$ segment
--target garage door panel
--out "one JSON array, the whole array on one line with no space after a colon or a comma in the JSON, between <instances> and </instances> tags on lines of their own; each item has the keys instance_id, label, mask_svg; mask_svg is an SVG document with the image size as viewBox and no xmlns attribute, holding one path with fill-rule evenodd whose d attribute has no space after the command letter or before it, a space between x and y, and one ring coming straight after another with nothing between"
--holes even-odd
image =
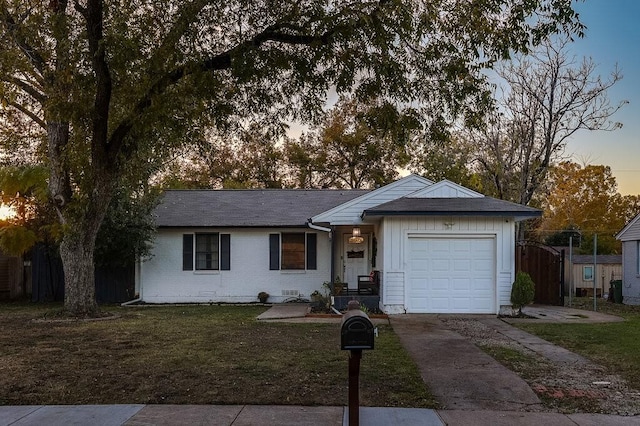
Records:
<instances>
[{"instance_id":1,"label":"garage door panel","mask_svg":"<svg viewBox=\"0 0 640 426\"><path fill-rule=\"evenodd\" d=\"M472 284L470 279L466 278L457 278L451 280L451 289L454 291L461 291L468 292L472 290ZM468 297L468 293L466 293L467 298Z\"/></svg>"},{"instance_id":2,"label":"garage door panel","mask_svg":"<svg viewBox=\"0 0 640 426\"><path fill-rule=\"evenodd\" d=\"M456 259L453 261L453 265L454 271L458 271L467 272L471 271L471 260L467 259Z\"/></svg>"},{"instance_id":3,"label":"garage door panel","mask_svg":"<svg viewBox=\"0 0 640 426\"><path fill-rule=\"evenodd\" d=\"M493 238L444 238L410 237L408 247L409 263L411 267L408 293L408 312L445 313L495 313L495 244Z\"/></svg>"},{"instance_id":4,"label":"garage door panel","mask_svg":"<svg viewBox=\"0 0 640 426\"><path fill-rule=\"evenodd\" d=\"M423 279L424 280L411 280L412 290L417 294L418 294L422 291L427 292L429 291L428 285L428 281Z\"/></svg>"},{"instance_id":5,"label":"garage door panel","mask_svg":"<svg viewBox=\"0 0 640 426\"><path fill-rule=\"evenodd\" d=\"M431 273L445 272L449 271L450 267L450 261L447 259L435 259L431 261Z\"/></svg>"}]
</instances>

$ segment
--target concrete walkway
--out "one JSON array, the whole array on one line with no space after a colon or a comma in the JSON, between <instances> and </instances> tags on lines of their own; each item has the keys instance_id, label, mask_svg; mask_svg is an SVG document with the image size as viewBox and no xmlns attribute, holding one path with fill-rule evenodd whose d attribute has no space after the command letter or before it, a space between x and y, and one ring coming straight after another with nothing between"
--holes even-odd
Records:
<instances>
[{"instance_id":1,"label":"concrete walkway","mask_svg":"<svg viewBox=\"0 0 640 426\"><path fill-rule=\"evenodd\" d=\"M85 406L0 406L0 426L66 426L70 425L115 426L185 425L230 426L301 426L348 425L348 409L344 407L266 406L158 405L89 405ZM365 426L391 426L395 425L410 426L511 426L516 425L529 426L617 426L640 425L640 418L594 414L571 414L501 411L461 411L400 408L362 407L360 411L360 425Z\"/></svg>"},{"instance_id":2,"label":"concrete walkway","mask_svg":"<svg viewBox=\"0 0 640 426\"><path fill-rule=\"evenodd\" d=\"M296 318L304 318L306 314L310 312L310 306L306 303L284 303L280 304L274 304L269 309L258 316L257 320L263 321L264 320L278 320Z\"/></svg>"},{"instance_id":3,"label":"concrete walkway","mask_svg":"<svg viewBox=\"0 0 640 426\"><path fill-rule=\"evenodd\" d=\"M595 311L590 311L565 307L557 306L530 305L523 308L523 313L531 318L503 318L504 322L513 323L532 321L531 317L537 322L554 323L594 323L623 322L624 318Z\"/></svg>"}]
</instances>

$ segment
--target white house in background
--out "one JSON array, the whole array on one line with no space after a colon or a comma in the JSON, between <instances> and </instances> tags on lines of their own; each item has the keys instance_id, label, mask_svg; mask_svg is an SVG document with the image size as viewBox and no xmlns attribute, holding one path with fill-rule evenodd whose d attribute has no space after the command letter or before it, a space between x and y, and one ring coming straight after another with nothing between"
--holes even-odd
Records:
<instances>
[{"instance_id":1,"label":"white house in background","mask_svg":"<svg viewBox=\"0 0 640 426\"><path fill-rule=\"evenodd\" d=\"M225 190L168 190L154 213L158 229L151 258L138 264L136 275L136 289L141 300L148 303L217 302L256 302L258 292L268 292L270 302L281 302L293 296L308 297L315 290L323 290L322 283L338 277L352 289L357 287L357 278L377 270L380 278L380 308L388 313L498 313L502 306L510 305L510 290L515 277L515 222L542 215L539 210L491 198L445 180L436 184L417 175L411 175L376 190L297 190L293 189Z\"/></svg>"},{"instance_id":2,"label":"white house in background","mask_svg":"<svg viewBox=\"0 0 640 426\"><path fill-rule=\"evenodd\" d=\"M623 284L622 289L623 303L636 305L640 304L640 213L634 218L617 234L616 238L622 242L622 274Z\"/></svg>"}]
</instances>

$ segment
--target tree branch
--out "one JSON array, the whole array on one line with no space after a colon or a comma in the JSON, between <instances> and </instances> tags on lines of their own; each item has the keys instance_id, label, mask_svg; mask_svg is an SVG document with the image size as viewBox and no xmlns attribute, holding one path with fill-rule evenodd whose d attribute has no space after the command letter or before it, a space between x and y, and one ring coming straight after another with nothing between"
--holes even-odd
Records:
<instances>
[{"instance_id":1,"label":"tree branch","mask_svg":"<svg viewBox=\"0 0 640 426\"><path fill-rule=\"evenodd\" d=\"M47 69L45 60L26 40L22 34L21 27L9 12L4 2L0 7L0 17L4 22L10 34L12 35L17 46L31 64L41 75L45 75Z\"/></svg>"},{"instance_id":2,"label":"tree branch","mask_svg":"<svg viewBox=\"0 0 640 426\"><path fill-rule=\"evenodd\" d=\"M109 149L113 156L119 152L126 137L132 129L136 119L146 111L152 105L152 99L163 94L171 87L186 77L197 72L210 72L223 70L231 68L233 57L243 51L257 48L269 41L274 41L286 44L295 45L329 44L332 36L336 30L332 30L320 35L298 35L286 34L278 31L291 26L287 24L272 25L243 43L200 62L193 62L179 67L169 72L155 82L138 102L129 116L120 123L109 138Z\"/></svg>"},{"instance_id":3,"label":"tree branch","mask_svg":"<svg viewBox=\"0 0 640 426\"><path fill-rule=\"evenodd\" d=\"M92 60L92 67L95 73L96 79L96 90L94 102L93 122L92 152L94 164L100 164L99 158L106 155L108 138L108 123L112 90L112 81L109 68L106 59L105 48L103 42L103 12L101 0L89 0L83 14L86 20L87 34L89 49ZM108 159L103 158L104 162Z\"/></svg>"},{"instance_id":4,"label":"tree branch","mask_svg":"<svg viewBox=\"0 0 640 426\"><path fill-rule=\"evenodd\" d=\"M15 77L6 75L2 75L2 81L13 84L18 87L31 96L37 101L41 104L44 104L47 100L47 96L39 91L34 87L26 82Z\"/></svg>"},{"instance_id":5,"label":"tree branch","mask_svg":"<svg viewBox=\"0 0 640 426\"><path fill-rule=\"evenodd\" d=\"M45 130L47 129L47 125L44 120L41 119L38 115L19 103L13 102L8 102L7 105L11 106L22 113L26 115L37 124Z\"/></svg>"}]
</instances>

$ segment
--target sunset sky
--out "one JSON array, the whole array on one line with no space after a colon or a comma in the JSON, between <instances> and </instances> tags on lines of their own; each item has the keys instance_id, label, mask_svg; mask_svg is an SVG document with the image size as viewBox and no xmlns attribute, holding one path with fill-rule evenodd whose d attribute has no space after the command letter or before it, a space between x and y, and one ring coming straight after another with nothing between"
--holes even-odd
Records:
<instances>
[{"instance_id":1,"label":"sunset sky","mask_svg":"<svg viewBox=\"0 0 640 426\"><path fill-rule=\"evenodd\" d=\"M618 191L623 194L640 194L640 27L638 23L640 16L640 0L588 0L575 2L575 9L579 12L581 21L587 26L586 36L574 42L573 51L578 58L585 56L591 57L598 66L598 73L605 77L612 71L616 62L624 77L608 93L613 104L623 100L630 101L612 119L623 124L623 128L612 132L580 132L573 137L568 146L567 153L572 155L574 160L580 163L586 160L589 164L601 164L610 166L618 184Z\"/></svg>"}]
</instances>

